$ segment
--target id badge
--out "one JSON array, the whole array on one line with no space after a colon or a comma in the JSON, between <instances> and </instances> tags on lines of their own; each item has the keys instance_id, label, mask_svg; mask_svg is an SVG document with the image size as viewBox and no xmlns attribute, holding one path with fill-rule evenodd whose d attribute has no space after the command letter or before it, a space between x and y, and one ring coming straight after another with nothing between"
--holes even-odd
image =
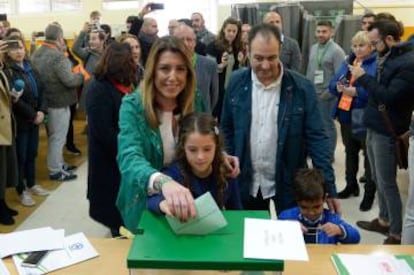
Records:
<instances>
[{"instance_id":1,"label":"id badge","mask_svg":"<svg viewBox=\"0 0 414 275\"><path fill-rule=\"evenodd\" d=\"M323 70L316 70L314 74L314 84L323 84L324 82L324 74Z\"/></svg>"}]
</instances>

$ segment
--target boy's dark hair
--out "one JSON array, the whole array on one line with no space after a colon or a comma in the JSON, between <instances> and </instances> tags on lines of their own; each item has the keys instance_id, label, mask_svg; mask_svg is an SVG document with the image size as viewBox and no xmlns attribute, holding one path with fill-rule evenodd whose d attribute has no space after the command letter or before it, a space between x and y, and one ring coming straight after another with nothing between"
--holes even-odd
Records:
<instances>
[{"instance_id":1,"label":"boy's dark hair","mask_svg":"<svg viewBox=\"0 0 414 275\"><path fill-rule=\"evenodd\" d=\"M326 26L331 28L332 29L333 27L332 22L328 20L321 20L323 21L318 21L317 24L317 26Z\"/></svg>"},{"instance_id":2,"label":"boy's dark hair","mask_svg":"<svg viewBox=\"0 0 414 275\"><path fill-rule=\"evenodd\" d=\"M403 27L401 22L394 21L394 20L381 19L375 21L368 27L368 31L373 31L371 30L377 29L379 34L383 40L388 35L392 36L395 41L400 41L401 37L403 33Z\"/></svg>"},{"instance_id":3,"label":"boy's dark hair","mask_svg":"<svg viewBox=\"0 0 414 275\"><path fill-rule=\"evenodd\" d=\"M296 201L314 201L325 198L326 190L325 182L324 178L322 174L319 170L315 169L305 168L307 169L302 169L298 170L294 177L293 182L293 191Z\"/></svg>"}]
</instances>

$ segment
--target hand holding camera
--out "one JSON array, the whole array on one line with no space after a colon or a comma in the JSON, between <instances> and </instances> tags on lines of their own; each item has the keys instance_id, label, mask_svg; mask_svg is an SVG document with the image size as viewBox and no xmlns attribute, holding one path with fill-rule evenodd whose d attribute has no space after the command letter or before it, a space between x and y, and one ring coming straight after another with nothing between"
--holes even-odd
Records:
<instances>
[{"instance_id":1,"label":"hand holding camera","mask_svg":"<svg viewBox=\"0 0 414 275\"><path fill-rule=\"evenodd\" d=\"M223 64L223 67L226 67L228 63L228 52L224 52L222 55L221 60L221 64Z\"/></svg>"}]
</instances>

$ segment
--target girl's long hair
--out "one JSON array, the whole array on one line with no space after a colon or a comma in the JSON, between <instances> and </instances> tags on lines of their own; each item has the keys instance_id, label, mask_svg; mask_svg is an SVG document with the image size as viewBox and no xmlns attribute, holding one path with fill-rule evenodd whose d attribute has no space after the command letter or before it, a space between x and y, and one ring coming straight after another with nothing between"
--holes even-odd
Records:
<instances>
[{"instance_id":1,"label":"girl's long hair","mask_svg":"<svg viewBox=\"0 0 414 275\"><path fill-rule=\"evenodd\" d=\"M232 17L228 17L223 23L216 40L215 44L219 49L223 51L227 51L230 47L232 47L232 51L238 53L241 49L242 44L241 39L241 22L237 19ZM230 45L228 41L226 40L224 31L227 26L228 25L236 25L238 30L235 38L231 45Z\"/></svg>"},{"instance_id":2,"label":"girl's long hair","mask_svg":"<svg viewBox=\"0 0 414 275\"><path fill-rule=\"evenodd\" d=\"M181 169L184 180L183 184L192 191L191 180L192 170L190 165L187 160L185 152L185 146L187 139L190 134L197 133L201 135L208 135L212 137L216 146L214 154L214 158L212 164L212 177L217 186L217 202L220 208L224 208L225 202L225 193L227 186L226 174L227 170L224 163L224 143L222 135L219 132L218 123L210 114L204 113L192 113L180 119L179 128L179 134L176 153L176 159Z\"/></svg>"}]
</instances>

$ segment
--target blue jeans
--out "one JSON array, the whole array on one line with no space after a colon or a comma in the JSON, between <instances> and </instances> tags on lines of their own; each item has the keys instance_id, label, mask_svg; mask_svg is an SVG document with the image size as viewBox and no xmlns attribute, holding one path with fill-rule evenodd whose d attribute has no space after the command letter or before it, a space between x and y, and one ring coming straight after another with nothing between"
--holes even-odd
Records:
<instances>
[{"instance_id":1,"label":"blue jeans","mask_svg":"<svg viewBox=\"0 0 414 275\"><path fill-rule=\"evenodd\" d=\"M404 223L402 235L402 244L414 244L414 136L411 136L409 141L410 141L408 157L409 171L409 183L408 198L406 208Z\"/></svg>"},{"instance_id":2,"label":"blue jeans","mask_svg":"<svg viewBox=\"0 0 414 275\"><path fill-rule=\"evenodd\" d=\"M326 92L325 92L318 96L319 106L324 127L325 132L328 136L328 142L327 147L330 154L331 162L334 160L334 155L336 147L337 139L337 134L335 125L334 121L332 117L332 112L336 104L337 98L334 96Z\"/></svg>"},{"instance_id":3,"label":"blue jeans","mask_svg":"<svg viewBox=\"0 0 414 275\"><path fill-rule=\"evenodd\" d=\"M367 136L366 145L373 179L377 186L379 207L379 219L390 223L390 234L400 235L402 230L402 204L399 190L396 179L397 166L395 152L395 142L392 137L379 134L370 129L367 129Z\"/></svg>"},{"instance_id":4,"label":"blue jeans","mask_svg":"<svg viewBox=\"0 0 414 275\"><path fill-rule=\"evenodd\" d=\"M39 140L39 126L33 126L28 129L17 131L16 140L16 149L18 164L18 183L16 187L18 194L21 194L25 189L24 179L26 181L26 185L29 189L35 185L35 160L37 155Z\"/></svg>"}]
</instances>

